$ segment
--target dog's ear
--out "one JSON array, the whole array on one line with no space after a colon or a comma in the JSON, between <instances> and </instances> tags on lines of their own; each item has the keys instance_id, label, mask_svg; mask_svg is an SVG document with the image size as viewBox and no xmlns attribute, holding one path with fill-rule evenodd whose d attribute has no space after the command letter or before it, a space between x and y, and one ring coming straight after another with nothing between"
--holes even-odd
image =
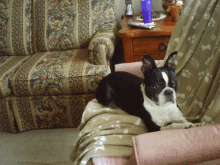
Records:
<instances>
[{"instance_id":1,"label":"dog's ear","mask_svg":"<svg viewBox=\"0 0 220 165\"><path fill-rule=\"evenodd\" d=\"M172 53L171 53L167 59L165 63L164 67L166 67L170 68L175 71L176 69L175 61L173 57L173 55L175 55L179 52L176 51Z\"/></svg>"},{"instance_id":2,"label":"dog's ear","mask_svg":"<svg viewBox=\"0 0 220 165\"><path fill-rule=\"evenodd\" d=\"M156 64L154 60L151 56L147 55L144 55L142 59L142 64L143 64L141 68L141 69L143 73L144 74L149 71L150 71L157 66L156 65Z\"/></svg>"}]
</instances>

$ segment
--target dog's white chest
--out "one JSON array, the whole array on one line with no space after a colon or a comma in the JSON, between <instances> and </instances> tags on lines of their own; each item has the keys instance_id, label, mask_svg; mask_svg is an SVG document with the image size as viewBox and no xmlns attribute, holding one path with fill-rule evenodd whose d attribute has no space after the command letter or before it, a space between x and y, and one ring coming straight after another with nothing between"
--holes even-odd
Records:
<instances>
[{"instance_id":1,"label":"dog's white chest","mask_svg":"<svg viewBox=\"0 0 220 165\"><path fill-rule=\"evenodd\" d=\"M152 121L158 125L158 126L162 127L169 123L172 123L173 121L177 121L182 119L183 117L182 113L177 106L178 105L169 102L165 104L162 106L158 106L151 100L145 95L144 87L142 83L141 88L141 90L143 95L144 101L143 105L145 109L145 110L149 112L152 118Z\"/></svg>"},{"instance_id":2,"label":"dog's white chest","mask_svg":"<svg viewBox=\"0 0 220 165\"><path fill-rule=\"evenodd\" d=\"M182 119L183 115L182 114L178 108L175 104L167 103L170 105L159 106L155 107L150 105L148 102L144 101L144 105L145 109L149 112L152 118L152 121L156 123L157 125L162 127L169 123L172 123L173 121L177 121Z\"/></svg>"}]
</instances>

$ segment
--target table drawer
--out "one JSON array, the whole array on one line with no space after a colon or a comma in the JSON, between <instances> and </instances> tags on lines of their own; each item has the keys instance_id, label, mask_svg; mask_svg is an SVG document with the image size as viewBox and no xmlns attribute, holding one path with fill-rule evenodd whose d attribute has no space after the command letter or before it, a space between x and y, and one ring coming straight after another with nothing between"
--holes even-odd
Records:
<instances>
[{"instance_id":1,"label":"table drawer","mask_svg":"<svg viewBox=\"0 0 220 165\"><path fill-rule=\"evenodd\" d=\"M149 55L155 60L163 60L165 56L166 52L158 54L147 54ZM142 61L143 55L145 54L141 55L134 55L133 58L133 62L137 62Z\"/></svg>"},{"instance_id":2,"label":"table drawer","mask_svg":"<svg viewBox=\"0 0 220 165\"><path fill-rule=\"evenodd\" d=\"M143 38L139 38L133 39L133 49L134 55L138 55L151 54L155 54L166 52L170 37L170 36L166 37L155 37Z\"/></svg>"}]
</instances>

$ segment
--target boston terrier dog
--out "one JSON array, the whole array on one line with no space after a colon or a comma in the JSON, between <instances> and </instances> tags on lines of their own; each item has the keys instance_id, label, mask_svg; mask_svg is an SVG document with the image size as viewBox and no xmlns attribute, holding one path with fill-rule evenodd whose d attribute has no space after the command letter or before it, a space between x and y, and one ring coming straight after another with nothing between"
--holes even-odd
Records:
<instances>
[{"instance_id":1,"label":"boston terrier dog","mask_svg":"<svg viewBox=\"0 0 220 165\"><path fill-rule=\"evenodd\" d=\"M148 55L144 55L142 61L143 65L142 65L141 69L144 75L144 79L138 77L132 74L125 72L114 72L108 75L102 79L97 89L96 94L96 98L98 102L105 106L113 108L116 106L120 107L123 110L131 115L140 117L143 121L149 133L150 132L159 131L163 127L173 123L187 123L191 125L183 116L182 112L178 107L176 101L176 93L178 85L177 77L175 73L176 66L173 57L178 52L174 52L169 55L163 67L157 67L155 62L152 57Z\"/></svg>"}]
</instances>

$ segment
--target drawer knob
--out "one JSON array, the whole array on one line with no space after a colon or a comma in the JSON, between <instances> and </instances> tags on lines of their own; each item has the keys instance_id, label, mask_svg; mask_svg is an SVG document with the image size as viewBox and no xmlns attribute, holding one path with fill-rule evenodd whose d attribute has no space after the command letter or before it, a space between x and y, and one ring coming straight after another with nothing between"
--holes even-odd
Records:
<instances>
[{"instance_id":1,"label":"drawer knob","mask_svg":"<svg viewBox=\"0 0 220 165\"><path fill-rule=\"evenodd\" d=\"M160 51L166 51L167 50L167 46L169 46L164 42L162 42L159 46ZM162 47L164 44L165 48L163 49Z\"/></svg>"}]
</instances>

